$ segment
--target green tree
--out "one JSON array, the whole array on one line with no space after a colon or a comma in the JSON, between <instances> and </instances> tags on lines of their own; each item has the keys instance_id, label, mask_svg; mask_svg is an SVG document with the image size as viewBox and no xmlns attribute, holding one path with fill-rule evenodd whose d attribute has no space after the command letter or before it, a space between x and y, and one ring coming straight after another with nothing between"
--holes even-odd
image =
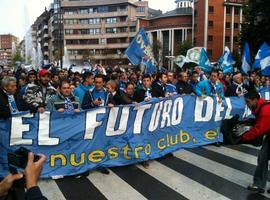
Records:
<instances>
[{"instance_id":1,"label":"green tree","mask_svg":"<svg viewBox=\"0 0 270 200\"><path fill-rule=\"evenodd\" d=\"M22 56L21 55L21 51L18 47L16 50L16 51L12 56L11 61L11 65L14 66L16 65L16 62L23 62L24 60Z\"/></svg>"},{"instance_id":2,"label":"green tree","mask_svg":"<svg viewBox=\"0 0 270 200\"><path fill-rule=\"evenodd\" d=\"M244 17L244 21L242 25L241 40L243 46L244 42L248 42L250 46L253 56L257 53L258 49L262 43L266 42L270 42L270 9L270 1L268 0L249 0L247 6L244 7L243 13Z\"/></svg>"},{"instance_id":3,"label":"green tree","mask_svg":"<svg viewBox=\"0 0 270 200\"><path fill-rule=\"evenodd\" d=\"M176 46L176 50L175 55L183 55L185 56L188 50L192 48L192 46L191 41L187 40L185 41L184 41L180 43L179 42Z\"/></svg>"}]
</instances>

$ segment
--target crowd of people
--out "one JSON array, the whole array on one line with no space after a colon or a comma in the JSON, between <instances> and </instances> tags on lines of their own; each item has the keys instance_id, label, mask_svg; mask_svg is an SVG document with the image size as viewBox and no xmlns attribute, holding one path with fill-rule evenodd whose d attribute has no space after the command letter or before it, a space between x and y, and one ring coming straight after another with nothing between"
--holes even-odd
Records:
<instances>
[{"instance_id":1,"label":"crowd of people","mask_svg":"<svg viewBox=\"0 0 270 200\"><path fill-rule=\"evenodd\" d=\"M219 104L226 97L234 96L239 97L243 96L250 91L259 90L263 87L270 86L270 81L269 77L264 77L255 72L251 72L248 76L243 76L239 71L232 74L225 74L220 70L214 70L209 74L204 73L198 65L192 69L183 69L178 72L164 71L154 74L145 74L137 68L130 68L126 69L118 67L108 68L105 69L102 65L97 65L91 70L85 70L81 73L59 68L42 69L38 71L33 70L27 71L21 68L15 71L10 70L2 71L0 75L1 82L0 95L0 119L6 119L20 111L29 111L32 113L42 113L46 111L54 111L63 113L78 112L101 106L107 106L111 108L118 105L122 105L137 104L144 101L148 102L153 98L168 98L174 95L196 95L202 98L209 96L217 97ZM102 173L109 174L108 170L104 168L99 169ZM150 165L144 161L143 166L147 168ZM4 181L5 184L10 177L7 177Z\"/></svg>"},{"instance_id":2,"label":"crowd of people","mask_svg":"<svg viewBox=\"0 0 270 200\"><path fill-rule=\"evenodd\" d=\"M7 118L19 111L29 111L33 113L37 112L42 113L46 111L71 112L78 112L100 106L107 106L112 107L116 105L121 105L134 104L149 100L154 97L158 98L167 97L174 95L196 95L202 98L206 96L217 96L220 103L224 97L237 96L243 96L246 92L252 88L258 90L265 86L270 86L270 78L259 76L256 72L252 72L249 76L244 76L239 72L232 74L225 74L220 70L214 70L209 74L205 74L198 65L194 70L183 70L177 73L172 71L162 72L150 75L144 74L139 70L129 68L125 69L117 67L104 69L101 65L97 65L94 70L81 73L70 70L53 68L49 69L43 69L39 71L31 70L27 72L21 68L14 72L10 70L4 71L0 74L1 79L0 102L0 118Z\"/></svg>"}]
</instances>

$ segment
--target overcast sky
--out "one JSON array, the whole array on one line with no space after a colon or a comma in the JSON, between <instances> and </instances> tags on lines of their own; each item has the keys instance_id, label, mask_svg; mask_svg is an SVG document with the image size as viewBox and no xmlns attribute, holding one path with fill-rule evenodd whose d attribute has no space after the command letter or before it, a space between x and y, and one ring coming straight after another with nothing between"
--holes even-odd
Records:
<instances>
[{"instance_id":1,"label":"overcast sky","mask_svg":"<svg viewBox=\"0 0 270 200\"><path fill-rule=\"evenodd\" d=\"M5 34L10 33L22 39L26 31L35 20L42 12L47 7L54 1L52 0L0 0L0 34ZM164 12L174 9L175 5L174 0L149 0L149 7L156 9L160 9Z\"/></svg>"}]
</instances>

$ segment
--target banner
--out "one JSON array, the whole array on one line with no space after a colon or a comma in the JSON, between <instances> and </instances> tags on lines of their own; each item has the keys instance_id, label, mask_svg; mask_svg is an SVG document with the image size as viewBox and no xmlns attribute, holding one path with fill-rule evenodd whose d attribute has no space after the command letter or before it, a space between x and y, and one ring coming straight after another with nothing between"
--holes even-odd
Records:
<instances>
[{"instance_id":1,"label":"banner","mask_svg":"<svg viewBox=\"0 0 270 200\"><path fill-rule=\"evenodd\" d=\"M244 98L226 98L220 105L213 97L207 97L203 100L195 96L175 96L168 99L154 99L147 103L143 103L139 105L133 105L110 108L106 107L101 107L87 111L72 114L53 112L46 112L42 114L32 114L26 113L14 116L10 119L0 121L0 177L5 176L8 172L7 158L6 156L8 151L15 150L21 146L25 147L36 153L42 153L46 155L47 159L42 172L42 177L48 177L62 175L73 175L102 166L107 167L127 165L161 157L171 152L185 148L192 148L217 142L222 140L222 134L218 133L221 122L224 118L230 118L236 114L242 117L250 114L246 108Z\"/></svg>"}]
</instances>

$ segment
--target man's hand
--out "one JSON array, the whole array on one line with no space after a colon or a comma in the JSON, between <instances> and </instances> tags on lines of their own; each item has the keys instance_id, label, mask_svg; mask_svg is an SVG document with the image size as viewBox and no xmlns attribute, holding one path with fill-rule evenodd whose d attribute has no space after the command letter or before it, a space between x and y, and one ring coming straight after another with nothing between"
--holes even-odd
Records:
<instances>
[{"instance_id":1,"label":"man's hand","mask_svg":"<svg viewBox=\"0 0 270 200\"><path fill-rule=\"evenodd\" d=\"M98 106L102 104L102 101L101 101L97 99L98 100L96 100L93 102L95 106Z\"/></svg>"},{"instance_id":2,"label":"man's hand","mask_svg":"<svg viewBox=\"0 0 270 200\"><path fill-rule=\"evenodd\" d=\"M109 103L108 106L109 108L113 108L114 106L114 104Z\"/></svg>"},{"instance_id":3,"label":"man's hand","mask_svg":"<svg viewBox=\"0 0 270 200\"><path fill-rule=\"evenodd\" d=\"M19 173L17 174L10 174L7 176L5 178L1 183L0 181L0 197L3 196L7 195L9 190L12 186L13 182L22 178L23 176L23 174Z\"/></svg>"},{"instance_id":4,"label":"man's hand","mask_svg":"<svg viewBox=\"0 0 270 200\"><path fill-rule=\"evenodd\" d=\"M151 97L147 97L143 100L146 102L149 102L151 99Z\"/></svg>"},{"instance_id":5,"label":"man's hand","mask_svg":"<svg viewBox=\"0 0 270 200\"><path fill-rule=\"evenodd\" d=\"M37 162L34 162L34 155L31 151L28 155L28 161L27 165L25 169L26 187L28 189L32 188L33 187L37 186L37 183L41 173L44 162L45 164L46 159L45 155L40 155L39 154L40 158Z\"/></svg>"},{"instance_id":6,"label":"man's hand","mask_svg":"<svg viewBox=\"0 0 270 200\"><path fill-rule=\"evenodd\" d=\"M44 113L45 112L45 108L43 107L39 107L38 109L38 113Z\"/></svg>"},{"instance_id":7,"label":"man's hand","mask_svg":"<svg viewBox=\"0 0 270 200\"><path fill-rule=\"evenodd\" d=\"M57 110L58 112L62 113L66 110L63 108L61 108Z\"/></svg>"},{"instance_id":8,"label":"man's hand","mask_svg":"<svg viewBox=\"0 0 270 200\"><path fill-rule=\"evenodd\" d=\"M76 113L80 113L80 109L74 109L75 114Z\"/></svg>"}]
</instances>

